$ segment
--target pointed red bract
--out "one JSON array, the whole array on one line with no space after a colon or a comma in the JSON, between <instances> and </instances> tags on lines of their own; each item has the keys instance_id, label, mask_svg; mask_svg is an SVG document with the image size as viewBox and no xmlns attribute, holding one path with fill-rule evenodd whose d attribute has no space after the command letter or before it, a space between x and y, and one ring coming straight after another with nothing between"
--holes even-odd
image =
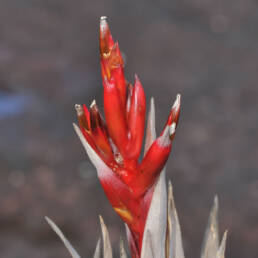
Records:
<instances>
[{"instance_id":1,"label":"pointed red bract","mask_svg":"<svg viewBox=\"0 0 258 258\"><path fill-rule=\"evenodd\" d=\"M111 161L113 156L112 149L109 143L109 142L105 126L101 116L98 110L96 103L95 102L91 105L90 110L91 131L95 142L100 151L102 151L102 152L105 157L106 158Z\"/></svg>"},{"instance_id":2,"label":"pointed red bract","mask_svg":"<svg viewBox=\"0 0 258 258\"><path fill-rule=\"evenodd\" d=\"M122 106L121 99L120 101L119 93L116 87L115 82L111 79L110 81L106 80L103 81L104 89L104 104L105 116L107 124L108 131L110 136L122 154L125 153L125 145L127 142L127 127L126 123L125 110Z\"/></svg>"},{"instance_id":3,"label":"pointed red bract","mask_svg":"<svg viewBox=\"0 0 258 258\"><path fill-rule=\"evenodd\" d=\"M100 52L101 56L109 53L114 44L114 42L111 34L110 31L107 21L105 16L102 16L100 20Z\"/></svg>"},{"instance_id":4,"label":"pointed red bract","mask_svg":"<svg viewBox=\"0 0 258 258\"><path fill-rule=\"evenodd\" d=\"M111 76L114 80L120 96L121 103L123 108L125 108L126 104L126 84L124 74L124 70L123 65L124 65L121 53L119 47L118 42L116 42L110 52L109 64Z\"/></svg>"},{"instance_id":5,"label":"pointed red bract","mask_svg":"<svg viewBox=\"0 0 258 258\"><path fill-rule=\"evenodd\" d=\"M139 194L144 193L148 188L151 184L152 185L163 168L168 158L172 145L171 140L169 134L169 126L167 126L164 131L162 135L155 140L146 154L138 168L139 170L139 175L135 181L134 180L132 188L134 188L138 195Z\"/></svg>"},{"instance_id":6,"label":"pointed red bract","mask_svg":"<svg viewBox=\"0 0 258 258\"><path fill-rule=\"evenodd\" d=\"M114 43L110 30L105 17L102 17L100 21L100 53L101 73L103 81L104 97L104 105L105 121L101 116L94 100L89 111L86 106L76 105L76 109L80 127L82 134L87 143L92 149L90 153L94 152L94 158L92 160L96 167L101 184L108 198L116 212L128 226L129 244L133 258L139 258L140 256L144 229L152 196L155 183L169 156L172 146L172 141L175 135L175 130L177 126L180 112L180 95L178 95L161 134L152 144L141 161L139 161L143 140L145 123L146 103L144 91L139 79L135 76L135 85L133 86L125 80L124 73L124 64L118 43Z\"/></svg>"},{"instance_id":7,"label":"pointed red bract","mask_svg":"<svg viewBox=\"0 0 258 258\"><path fill-rule=\"evenodd\" d=\"M129 131L129 138L130 136L128 147L126 154L129 160L133 158L136 160L138 159L141 151L142 144L144 133L145 119L146 107L146 103L144 91L142 86L137 76L135 76L135 84L133 90L131 99L131 103L129 113L128 127Z\"/></svg>"}]
</instances>

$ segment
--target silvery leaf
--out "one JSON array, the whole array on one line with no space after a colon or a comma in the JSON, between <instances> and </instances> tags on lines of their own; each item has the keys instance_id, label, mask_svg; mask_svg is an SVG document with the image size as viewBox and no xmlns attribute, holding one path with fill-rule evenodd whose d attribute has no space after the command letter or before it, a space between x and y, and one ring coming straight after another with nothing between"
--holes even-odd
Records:
<instances>
[{"instance_id":1,"label":"silvery leaf","mask_svg":"<svg viewBox=\"0 0 258 258\"><path fill-rule=\"evenodd\" d=\"M166 235L167 213L167 202L166 181L165 183L166 176L165 167L161 173L154 187L154 190L145 226L142 244L141 258L151 258L147 255L149 254L149 249L150 245L149 241L151 240L153 253L154 257L159 258L165 258L165 245Z\"/></svg>"},{"instance_id":2,"label":"silvery leaf","mask_svg":"<svg viewBox=\"0 0 258 258\"><path fill-rule=\"evenodd\" d=\"M135 258L139 258L138 254L136 253L138 253L135 242L130 229L129 228L127 224L124 224L126 229L126 234L128 243L131 250L131 253L132 251L135 255L138 255Z\"/></svg>"},{"instance_id":3,"label":"silvery leaf","mask_svg":"<svg viewBox=\"0 0 258 258\"><path fill-rule=\"evenodd\" d=\"M167 258L184 258L184 254L182 242L181 230L178 218L177 211L175 205L173 193L173 190L171 182L169 180L168 195L168 218L166 248L166 252Z\"/></svg>"},{"instance_id":4,"label":"silvery leaf","mask_svg":"<svg viewBox=\"0 0 258 258\"><path fill-rule=\"evenodd\" d=\"M100 221L102 233L103 245L103 258L112 258L112 249L111 245L108 231L106 226L104 222L102 217L100 215Z\"/></svg>"},{"instance_id":5,"label":"silvery leaf","mask_svg":"<svg viewBox=\"0 0 258 258\"><path fill-rule=\"evenodd\" d=\"M120 258L127 258L127 255L124 247L124 243L121 237L120 239Z\"/></svg>"},{"instance_id":6,"label":"silvery leaf","mask_svg":"<svg viewBox=\"0 0 258 258\"><path fill-rule=\"evenodd\" d=\"M142 251L141 256L141 258L157 258L160 256L156 256L154 252L155 252L154 249L153 244L153 240L151 236L151 234L149 230L145 231L145 245L144 249L145 247L144 254ZM159 257L162 258L164 257ZM142 256L143 255L145 256Z\"/></svg>"},{"instance_id":7,"label":"silvery leaf","mask_svg":"<svg viewBox=\"0 0 258 258\"><path fill-rule=\"evenodd\" d=\"M97 243L93 258L100 258L101 256L101 239L99 239Z\"/></svg>"},{"instance_id":8,"label":"silvery leaf","mask_svg":"<svg viewBox=\"0 0 258 258\"><path fill-rule=\"evenodd\" d=\"M218 198L219 197L215 196L214 201L214 203L211 211L206 229L202 246L201 254L201 258L212 258L216 257L218 248L219 248L219 241L218 222Z\"/></svg>"},{"instance_id":9,"label":"silvery leaf","mask_svg":"<svg viewBox=\"0 0 258 258\"><path fill-rule=\"evenodd\" d=\"M224 258L225 256L226 238L227 240L227 231L225 231L223 237L218 251L217 254L216 258Z\"/></svg>"},{"instance_id":10,"label":"silvery leaf","mask_svg":"<svg viewBox=\"0 0 258 258\"><path fill-rule=\"evenodd\" d=\"M80 258L79 254L76 251L70 243L66 238L62 232L58 227L50 218L46 217L44 218L46 219L48 223L51 227L53 229L63 242L66 247L70 253L73 258Z\"/></svg>"}]
</instances>

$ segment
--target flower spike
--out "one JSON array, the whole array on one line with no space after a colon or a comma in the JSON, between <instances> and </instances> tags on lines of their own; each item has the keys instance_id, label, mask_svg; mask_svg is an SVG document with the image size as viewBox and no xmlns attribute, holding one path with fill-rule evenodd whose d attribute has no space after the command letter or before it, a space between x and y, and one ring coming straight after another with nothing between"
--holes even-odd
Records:
<instances>
[{"instance_id":1,"label":"flower spike","mask_svg":"<svg viewBox=\"0 0 258 258\"><path fill-rule=\"evenodd\" d=\"M144 134L146 109L146 99L142 84L136 75L134 86L125 80L124 71L124 64L118 43L113 40L107 21L106 17L101 17L100 22L100 56L101 72L103 83L105 121L102 117L94 100L88 111L87 106L76 105L76 110L79 123L79 127L74 125L76 131L83 144L88 155L95 167L102 186L111 204L116 212L126 224L127 232L132 258L140 258L143 243L148 246L153 239L146 233L144 238L144 232L149 232L150 219L147 219L151 203L155 203L155 197L152 202L154 188L161 172L163 169L170 153L180 113L181 98L179 94L173 105L163 130L158 138L156 138L155 125L155 120L154 99L152 99L147 126L146 139L143 159L139 160L141 152ZM150 244L156 254L157 244L156 241ZM151 208L151 212L155 212L155 208ZM161 177L164 179L165 174Z\"/></svg>"}]
</instances>

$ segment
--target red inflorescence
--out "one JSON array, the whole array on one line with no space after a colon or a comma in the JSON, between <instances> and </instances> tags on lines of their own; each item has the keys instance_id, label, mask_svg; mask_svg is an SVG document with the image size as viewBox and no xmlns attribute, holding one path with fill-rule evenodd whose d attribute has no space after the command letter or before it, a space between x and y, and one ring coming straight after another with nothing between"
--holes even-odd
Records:
<instances>
[{"instance_id":1,"label":"red inflorescence","mask_svg":"<svg viewBox=\"0 0 258 258\"><path fill-rule=\"evenodd\" d=\"M168 158L172 145L172 141L174 137L180 111L180 97L179 94L171 110L167 121L161 134L151 145L140 162L139 158L141 151L144 134L146 105L146 101L144 91L141 82L136 75L134 86L125 80L124 73L124 62L117 42L114 42L105 17L102 17L100 21L100 58L104 92L104 103L105 121L99 112L95 100L91 105L89 111L86 106L76 105L76 109L80 128L85 140L106 166L97 167L99 179L108 198L116 212L128 226L130 230L130 246L133 257L140 257L140 254L144 228L153 191L153 186Z\"/></svg>"}]
</instances>

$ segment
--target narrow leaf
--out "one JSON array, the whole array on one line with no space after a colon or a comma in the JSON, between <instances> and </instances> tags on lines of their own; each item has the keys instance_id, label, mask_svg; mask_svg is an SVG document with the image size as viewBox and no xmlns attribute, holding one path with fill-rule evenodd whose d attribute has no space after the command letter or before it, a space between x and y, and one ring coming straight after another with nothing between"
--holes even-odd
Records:
<instances>
[{"instance_id":1,"label":"narrow leaf","mask_svg":"<svg viewBox=\"0 0 258 258\"><path fill-rule=\"evenodd\" d=\"M165 183L166 175L165 167L161 173L156 183L154 190L153 195L148 214L145 226L143 238L141 254L141 258L148 258L151 256L148 256L149 252L150 244L149 242L151 238L154 257L161 258L165 258L165 244L166 234L167 212L167 202L166 181ZM148 238L148 233L150 235Z\"/></svg>"},{"instance_id":2,"label":"narrow leaf","mask_svg":"<svg viewBox=\"0 0 258 258\"><path fill-rule=\"evenodd\" d=\"M127 255L125 250L124 243L122 238L120 238L120 258L127 258Z\"/></svg>"},{"instance_id":3,"label":"narrow leaf","mask_svg":"<svg viewBox=\"0 0 258 258\"><path fill-rule=\"evenodd\" d=\"M201 254L201 258L212 258L216 257L218 248L219 248L219 241L218 222L218 198L219 197L215 196L214 201L214 203L211 211L206 229L202 246Z\"/></svg>"},{"instance_id":4,"label":"narrow leaf","mask_svg":"<svg viewBox=\"0 0 258 258\"><path fill-rule=\"evenodd\" d=\"M144 250L143 252L143 248L141 254L141 258L162 258L165 256L156 256L156 254L154 248L154 242L152 238L152 235L148 229L145 233L146 234L145 239L145 245Z\"/></svg>"},{"instance_id":5,"label":"narrow leaf","mask_svg":"<svg viewBox=\"0 0 258 258\"><path fill-rule=\"evenodd\" d=\"M131 257L135 258L139 258L139 253L137 249L135 241L133 237L130 229L129 228L127 224L125 224L126 232L127 239L131 253Z\"/></svg>"},{"instance_id":6,"label":"narrow leaf","mask_svg":"<svg viewBox=\"0 0 258 258\"><path fill-rule=\"evenodd\" d=\"M76 251L67 239L62 232L58 227L50 218L46 217L44 218L46 219L48 223L51 227L53 229L63 242L66 247L73 258L80 258L79 254Z\"/></svg>"},{"instance_id":7,"label":"narrow leaf","mask_svg":"<svg viewBox=\"0 0 258 258\"><path fill-rule=\"evenodd\" d=\"M171 182L169 180L168 195L168 220L167 231L166 252L166 257L169 258L184 258L184 254L182 241L181 230L178 218L177 211L175 205L173 193L173 190Z\"/></svg>"},{"instance_id":8,"label":"narrow leaf","mask_svg":"<svg viewBox=\"0 0 258 258\"><path fill-rule=\"evenodd\" d=\"M108 231L106 226L104 222L102 217L100 215L100 221L102 233L103 245L103 258L112 258L112 249L111 245Z\"/></svg>"},{"instance_id":9,"label":"narrow leaf","mask_svg":"<svg viewBox=\"0 0 258 258\"><path fill-rule=\"evenodd\" d=\"M93 258L100 258L101 256L101 240L100 237L97 243Z\"/></svg>"},{"instance_id":10,"label":"narrow leaf","mask_svg":"<svg viewBox=\"0 0 258 258\"><path fill-rule=\"evenodd\" d=\"M227 231L225 231L220 245L219 249L217 253L217 257L215 258L224 258L225 256L226 241L227 237Z\"/></svg>"}]
</instances>

